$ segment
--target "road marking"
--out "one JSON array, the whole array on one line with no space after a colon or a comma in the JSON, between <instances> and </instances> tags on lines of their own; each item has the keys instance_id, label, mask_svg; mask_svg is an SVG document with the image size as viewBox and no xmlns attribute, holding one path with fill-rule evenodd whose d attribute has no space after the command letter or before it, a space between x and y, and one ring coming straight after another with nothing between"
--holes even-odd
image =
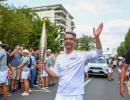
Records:
<instances>
[{"instance_id":1,"label":"road marking","mask_svg":"<svg viewBox=\"0 0 130 100\"><path fill-rule=\"evenodd\" d=\"M40 90L36 89L31 91L35 91L38 92L36 91L40 92L38 91L43 92L53 92L48 89L38 89Z\"/></svg>"},{"instance_id":2,"label":"road marking","mask_svg":"<svg viewBox=\"0 0 130 100\"><path fill-rule=\"evenodd\" d=\"M42 89L46 92L52 92L48 89L44 89L46 88Z\"/></svg>"},{"instance_id":3,"label":"road marking","mask_svg":"<svg viewBox=\"0 0 130 100\"><path fill-rule=\"evenodd\" d=\"M89 79L85 81L84 86L85 86L92 80L90 79Z\"/></svg>"},{"instance_id":4,"label":"road marking","mask_svg":"<svg viewBox=\"0 0 130 100\"><path fill-rule=\"evenodd\" d=\"M37 92L41 91L39 92L44 92L44 90L31 90L34 91L39 91Z\"/></svg>"}]
</instances>

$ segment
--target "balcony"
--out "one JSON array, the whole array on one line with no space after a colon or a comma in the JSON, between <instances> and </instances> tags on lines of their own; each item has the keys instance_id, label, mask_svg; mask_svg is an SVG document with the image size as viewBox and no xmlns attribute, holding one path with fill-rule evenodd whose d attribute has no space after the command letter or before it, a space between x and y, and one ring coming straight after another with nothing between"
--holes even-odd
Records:
<instances>
[{"instance_id":1,"label":"balcony","mask_svg":"<svg viewBox=\"0 0 130 100\"><path fill-rule=\"evenodd\" d=\"M60 20L65 22L66 20L67 19L61 16L55 16L55 20Z\"/></svg>"}]
</instances>

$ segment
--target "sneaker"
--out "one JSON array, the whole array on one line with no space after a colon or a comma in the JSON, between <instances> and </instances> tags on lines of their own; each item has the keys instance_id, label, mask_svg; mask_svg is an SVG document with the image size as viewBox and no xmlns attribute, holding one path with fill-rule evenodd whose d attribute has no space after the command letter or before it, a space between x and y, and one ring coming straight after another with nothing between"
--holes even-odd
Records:
<instances>
[{"instance_id":1,"label":"sneaker","mask_svg":"<svg viewBox=\"0 0 130 100\"><path fill-rule=\"evenodd\" d=\"M11 93L7 92L7 96L12 96Z\"/></svg>"},{"instance_id":2,"label":"sneaker","mask_svg":"<svg viewBox=\"0 0 130 100\"><path fill-rule=\"evenodd\" d=\"M44 87L47 89L48 89L48 87Z\"/></svg>"},{"instance_id":3,"label":"sneaker","mask_svg":"<svg viewBox=\"0 0 130 100\"><path fill-rule=\"evenodd\" d=\"M33 92L31 91L33 90L29 89L29 93Z\"/></svg>"},{"instance_id":4,"label":"sneaker","mask_svg":"<svg viewBox=\"0 0 130 100\"><path fill-rule=\"evenodd\" d=\"M25 92L20 95L24 96L28 96L30 94Z\"/></svg>"},{"instance_id":5,"label":"sneaker","mask_svg":"<svg viewBox=\"0 0 130 100\"><path fill-rule=\"evenodd\" d=\"M45 87L40 88L44 90L45 90Z\"/></svg>"}]
</instances>

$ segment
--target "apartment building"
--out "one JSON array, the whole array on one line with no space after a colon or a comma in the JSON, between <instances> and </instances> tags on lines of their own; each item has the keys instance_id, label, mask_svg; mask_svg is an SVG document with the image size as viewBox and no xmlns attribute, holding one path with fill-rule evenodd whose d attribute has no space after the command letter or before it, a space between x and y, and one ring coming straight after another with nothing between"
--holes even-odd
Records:
<instances>
[{"instance_id":1,"label":"apartment building","mask_svg":"<svg viewBox=\"0 0 130 100\"><path fill-rule=\"evenodd\" d=\"M68 31L73 31L75 27L75 25L73 19L74 19L70 13L62 6L64 5L58 4L54 5L52 5L37 7L32 8L39 16L41 19L44 18L48 18L51 22L56 23L56 26L57 24L60 28L60 30L59 30L61 34L60 33L60 38L62 38L65 32Z\"/></svg>"}]
</instances>

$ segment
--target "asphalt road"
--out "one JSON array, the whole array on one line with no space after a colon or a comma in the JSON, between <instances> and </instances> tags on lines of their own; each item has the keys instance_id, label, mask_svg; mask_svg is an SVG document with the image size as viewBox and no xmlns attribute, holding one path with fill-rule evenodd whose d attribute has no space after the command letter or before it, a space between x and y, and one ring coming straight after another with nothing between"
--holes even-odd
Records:
<instances>
[{"instance_id":1,"label":"asphalt road","mask_svg":"<svg viewBox=\"0 0 130 100\"><path fill-rule=\"evenodd\" d=\"M91 78L91 81L86 85L85 89L84 100L130 100L130 98L127 93L127 88L125 91L126 95L125 97L121 97L119 93L119 82L117 80L111 81L106 80L108 79L98 78Z\"/></svg>"},{"instance_id":2,"label":"asphalt road","mask_svg":"<svg viewBox=\"0 0 130 100\"><path fill-rule=\"evenodd\" d=\"M119 94L119 83L117 74L115 71L114 76L114 81L108 81L107 78L99 77L91 77L90 80L85 83L86 85L85 84L85 89L84 100L130 100L130 98L127 93L127 88L125 91L126 95L125 97L121 97ZM13 93L11 97L10 95L8 98L8 100L54 100L57 87L58 86L53 86L55 87L49 87L49 91L45 90L42 90L38 88L33 89L33 90L29 96L25 97L21 96L21 91L19 91L15 93ZM2 100L1 97L0 100Z\"/></svg>"}]
</instances>

